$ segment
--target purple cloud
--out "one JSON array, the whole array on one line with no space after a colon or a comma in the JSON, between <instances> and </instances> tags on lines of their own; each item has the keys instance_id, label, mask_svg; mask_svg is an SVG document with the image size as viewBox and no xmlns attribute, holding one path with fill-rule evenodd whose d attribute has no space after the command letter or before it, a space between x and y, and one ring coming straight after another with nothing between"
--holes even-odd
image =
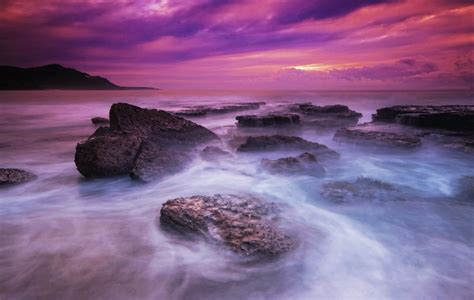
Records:
<instances>
[{"instance_id":1,"label":"purple cloud","mask_svg":"<svg viewBox=\"0 0 474 300\"><path fill-rule=\"evenodd\" d=\"M346 80L358 80L362 79L383 81L388 80L397 80L411 78L417 76L435 72L439 70L438 66L434 63L430 62L420 62L414 59L403 59L391 64L382 64L371 66L356 68L350 68L342 70L337 70L331 71L331 75Z\"/></svg>"},{"instance_id":2,"label":"purple cloud","mask_svg":"<svg viewBox=\"0 0 474 300\"><path fill-rule=\"evenodd\" d=\"M378 4L395 2L392 0L340 0L336 1L330 0L319 0L315 1L299 0L295 0L291 1L286 1L281 10L277 18L278 22L285 24L300 22L309 19L320 20L344 16L360 8Z\"/></svg>"}]
</instances>

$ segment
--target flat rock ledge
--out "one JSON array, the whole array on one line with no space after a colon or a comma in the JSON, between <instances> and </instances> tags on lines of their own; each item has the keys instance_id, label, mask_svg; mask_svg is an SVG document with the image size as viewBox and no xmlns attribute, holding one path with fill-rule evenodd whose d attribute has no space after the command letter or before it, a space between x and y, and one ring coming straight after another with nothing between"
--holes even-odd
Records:
<instances>
[{"instance_id":1,"label":"flat rock ledge","mask_svg":"<svg viewBox=\"0 0 474 300\"><path fill-rule=\"evenodd\" d=\"M194 123L161 110L147 109L124 103L117 103L112 105L109 115L110 127L100 127L86 140L76 145L75 161L78 171L85 177L91 178L98 177L107 177L128 174L134 179L147 182L175 173L184 168L191 159L191 151L197 146L213 140L218 140L217 136L207 129Z\"/></svg>"},{"instance_id":2,"label":"flat rock ledge","mask_svg":"<svg viewBox=\"0 0 474 300\"><path fill-rule=\"evenodd\" d=\"M263 105L265 105L265 102L249 102L247 103L237 103L220 106L199 106L187 108L179 111L175 112L176 115L187 117L196 117L205 116L209 114L223 114L227 113L243 111L248 110L254 110L258 109Z\"/></svg>"},{"instance_id":3,"label":"flat rock ledge","mask_svg":"<svg viewBox=\"0 0 474 300\"><path fill-rule=\"evenodd\" d=\"M163 204L160 214L160 221L161 225L178 233L199 235L217 244L225 245L235 252L247 256L254 256L273 257L290 251L294 246L293 240L279 229L275 220L279 213L279 208L273 203L268 203L256 198L248 196L226 195L217 194L213 196L194 196L169 200Z\"/></svg>"},{"instance_id":4,"label":"flat rock ledge","mask_svg":"<svg viewBox=\"0 0 474 300\"><path fill-rule=\"evenodd\" d=\"M310 153L306 152L296 157L287 157L276 159L277 160L263 159L261 161L261 167L265 170L271 173L278 174L301 174L310 175L318 177L321 177L325 175L325 169L318 162L315 156Z\"/></svg>"},{"instance_id":5,"label":"flat rock ledge","mask_svg":"<svg viewBox=\"0 0 474 300\"><path fill-rule=\"evenodd\" d=\"M300 125L300 116L296 114L271 114L269 115L244 115L236 117L237 125L243 127L260 127L272 126L295 125Z\"/></svg>"},{"instance_id":6,"label":"flat rock ledge","mask_svg":"<svg viewBox=\"0 0 474 300\"><path fill-rule=\"evenodd\" d=\"M377 110L375 114L372 116L374 121L389 122L396 122L401 124L419 127L437 128L456 131L474 131L474 105L445 105L441 106L421 105L401 105L399 106L385 107Z\"/></svg>"},{"instance_id":7,"label":"flat rock ledge","mask_svg":"<svg viewBox=\"0 0 474 300\"><path fill-rule=\"evenodd\" d=\"M251 136L247 137L246 141L237 148L237 151L242 152L253 152L276 151L280 150L285 151L300 150L309 152L316 155L320 159L339 159L339 154L335 151L322 144L312 142L296 136L274 135L269 136Z\"/></svg>"},{"instance_id":8,"label":"flat rock ledge","mask_svg":"<svg viewBox=\"0 0 474 300\"><path fill-rule=\"evenodd\" d=\"M361 113L351 110L348 106L339 104L323 106L317 106L310 103L299 103L290 106L290 111L300 114L302 117L302 123L305 125L324 128L337 128L355 126L362 115Z\"/></svg>"},{"instance_id":9,"label":"flat rock ledge","mask_svg":"<svg viewBox=\"0 0 474 300\"><path fill-rule=\"evenodd\" d=\"M365 146L392 147L399 149L413 149L421 146L421 141L418 137L407 134L398 133L390 132L376 131L372 131L356 129L339 128L334 135L334 140L336 141L352 143Z\"/></svg>"},{"instance_id":10,"label":"flat rock ledge","mask_svg":"<svg viewBox=\"0 0 474 300\"><path fill-rule=\"evenodd\" d=\"M4 186L5 185L11 185L23 183L31 181L36 179L37 177L36 175L27 171L19 169L11 168L0 168L0 185Z\"/></svg>"}]
</instances>

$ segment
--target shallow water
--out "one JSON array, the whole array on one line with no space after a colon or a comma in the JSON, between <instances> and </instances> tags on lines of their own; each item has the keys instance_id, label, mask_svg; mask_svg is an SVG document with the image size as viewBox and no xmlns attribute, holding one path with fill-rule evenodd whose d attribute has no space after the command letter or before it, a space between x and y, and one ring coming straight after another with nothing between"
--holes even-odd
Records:
<instances>
[{"instance_id":1,"label":"shallow water","mask_svg":"<svg viewBox=\"0 0 474 300\"><path fill-rule=\"evenodd\" d=\"M237 155L231 160L212 163L197 159L185 170L161 181L145 185L135 184L125 177L90 181L80 177L73 162L75 145L94 131L90 117L106 116L111 103L128 102L142 106L174 110L187 106L228 102L265 101L262 111L276 109L280 104L309 101L318 104L346 104L365 115L359 122L369 121L376 108L398 104L473 104L472 94L456 92L318 92L302 91L280 92L122 91L118 92L77 91L0 92L0 166L28 169L40 177L28 184L0 190L0 299L330 299L472 299L474 295L474 205L456 200L456 181L463 176L474 175L474 159L466 155L443 152L431 145L414 152L373 151L336 143L332 139L332 132L313 130L291 132L310 140L323 143L342 154L339 161L324 165L328 173L323 179L306 176L276 176L260 171L257 164L262 157L278 158L289 153ZM188 241L162 231L156 221L162 203L168 199L199 194L211 195L216 193L249 193L284 205L285 228L299 240L298 249L276 261L259 264L246 264L228 251L198 240ZM331 203L320 196L321 185L332 180L354 180L361 175L409 187L410 201L391 201L379 199L344 205ZM235 128L236 113L192 119L217 133L226 141L237 135L249 134Z\"/></svg>"}]
</instances>

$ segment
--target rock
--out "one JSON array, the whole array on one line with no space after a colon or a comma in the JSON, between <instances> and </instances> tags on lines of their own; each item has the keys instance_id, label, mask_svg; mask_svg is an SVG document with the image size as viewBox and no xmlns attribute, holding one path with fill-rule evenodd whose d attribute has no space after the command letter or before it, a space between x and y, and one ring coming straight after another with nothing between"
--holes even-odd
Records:
<instances>
[{"instance_id":1,"label":"rock","mask_svg":"<svg viewBox=\"0 0 474 300\"><path fill-rule=\"evenodd\" d=\"M160 147L159 144L150 140L144 140L141 144L136 158L134 162L134 165L130 173L131 178L143 182L149 182L160 179L168 175L176 173L184 169L187 164L192 160L189 154L178 149L174 149L171 147Z\"/></svg>"},{"instance_id":2,"label":"rock","mask_svg":"<svg viewBox=\"0 0 474 300\"><path fill-rule=\"evenodd\" d=\"M362 114L352 110L350 110L348 106L338 104L334 105L320 106L316 106L310 103L301 103L290 106L291 111L299 113L303 115L303 124L311 126L329 128L333 128L353 126L357 124L359 119L362 117Z\"/></svg>"},{"instance_id":3,"label":"rock","mask_svg":"<svg viewBox=\"0 0 474 300\"><path fill-rule=\"evenodd\" d=\"M472 203L474 203L474 176L464 176L458 180L456 188L456 193L455 197L460 200Z\"/></svg>"},{"instance_id":4,"label":"rock","mask_svg":"<svg viewBox=\"0 0 474 300\"><path fill-rule=\"evenodd\" d=\"M162 143L162 147L179 145L184 146L195 146L200 144L205 141L217 139L216 135L207 129L190 121L173 115L165 111L153 109L143 109L139 107L124 103L112 104L110 112L110 129L113 131L126 131L144 137L152 137L156 141Z\"/></svg>"},{"instance_id":5,"label":"rock","mask_svg":"<svg viewBox=\"0 0 474 300\"><path fill-rule=\"evenodd\" d=\"M265 159L261 159L261 164L262 168L272 173L283 174L304 174L316 176L323 176L325 172L324 168L319 164L315 156L310 153L306 152L296 157L286 157L275 160Z\"/></svg>"},{"instance_id":6,"label":"rock","mask_svg":"<svg viewBox=\"0 0 474 300\"><path fill-rule=\"evenodd\" d=\"M378 109L376 113L372 116L374 121L393 122L397 122L401 124L419 127L438 128L457 131L474 131L474 105L454 105L434 106L426 105L422 106L416 105L402 105L400 106L395 106Z\"/></svg>"},{"instance_id":7,"label":"rock","mask_svg":"<svg viewBox=\"0 0 474 300\"><path fill-rule=\"evenodd\" d=\"M374 131L355 129L340 128L336 132L334 136L334 140L338 141L347 142L368 146L395 147L401 149L412 149L421 146L421 142L419 138L408 134L396 133L392 132Z\"/></svg>"},{"instance_id":8,"label":"rock","mask_svg":"<svg viewBox=\"0 0 474 300\"><path fill-rule=\"evenodd\" d=\"M94 125L98 125L107 124L109 123L109 119L108 118L100 117L95 117L91 119L91 121Z\"/></svg>"},{"instance_id":9,"label":"rock","mask_svg":"<svg viewBox=\"0 0 474 300\"><path fill-rule=\"evenodd\" d=\"M30 181L31 181L37 178L37 176L32 173L29 172L24 170L11 168L0 168L0 185L4 185L17 184L24 183Z\"/></svg>"},{"instance_id":10,"label":"rock","mask_svg":"<svg viewBox=\"0 0 474 300\"><path fill-rule=\"evenodd\" d=\"M228 158L232 157L231 153L221 149L221 148L214 146L206 146L201 152L201 156L203 159L211 161L223 158Z\"/></svg>"},{"instance_id":11,"label":"rock","mask_svg":"<svg viewBox=\"0 0 474 300\"><path fill-rule=\"evenodd\" d=\"M334 105L320 106L316 106L310 103L298 103L300 104L295 104L290 107L292 111L298 112L306 114L315 114L338 113L351 113L355 115L362 115L360 114L350 110L348 106L338 104Z\"/></svg>"},{"instance_id":12,"label":"rock","mask_svg":"<svg viewBox=\"0 0 474 300\"><path fill-rule=\"evenodd\" d=\"M186 109L175 112L174 114L178 116L190 117L194 117L205 116L209 111L208 109L204 108L189 108L191 109Z\"/></svg>"},{"instance_id":13,"label":"rock","mask_svg":"<svg viewBox=\"0 0 474 300\"><path fill-rule=\"evenodd\" d=\"M170 200L163 204L160 214L160 224L183 234L197 234L217 243L225 245L235 252L245 255L274 256L287 252L294 247L293 241L278 229L275 220L279 210L274 203L266 203L256 198L231 195L215 195L210 197L202 196L195 196Z\"/></svg>"},{"instance_id":14,"label":"rock","mask_svg":"<svg viewBox=\"0 0 474 300\"><path fill-rule=\"evenodd\" d=\"M405 201L409 199L409 196L404 193L402 189L386 182L364 177L361 177L353 182L343 181L334 181L323 185L321 195L327 199L337 203L346 203L368 201L383 201L387 200L394 201ZM407 190L407 188L403 186L403 190Z\"/></svg>"},{"instance_id":15,"label":"rock","mask_svg":"<svg viewBox=\"0 0 474 300\"><path fill-rule=\"evenodd\" d=\"M457 137L449 139L441 144L441 145L444 149L458 151L458 152L462 152L468 154L474 154L474 136L466 136L464 137L460 136L462 137Z\"/></svg>"},{"instance_id":16,"label":"rock","mask_svg":"<svg viewBox=\"0 0 474 300\"><path fill-rule=\"evenodd\" d=\"M193 117L198 116L204 116L208 114L222 114L226 113L242 111L247 110L252 110L259 109L261 105L265 105L265 102L251 102L249 103L240 103L230 104L222 106L212 107L214 106L200 106L189 108L175 112L176 115Z\"/></svg>"},{"instance_id":17,"label":"rock","mask_svg":"<svg viewBox=\"0 0 474 300\"><path fill-rule=\"evenodd\" d=\"M189 161L189 152L196 146L218 138L215 134L203 127L192 122L163 111L151 109L144 109L125 103L112 104L110 111L110 127L100 127L85 141L81 142L76 147L75 163L79 172L86 177L104 177L127 174L131 174L132 178L147 181L175 172L183 167L183 163Z\"/></svg>"},{"instance_id":18,"label":"rock","mask_svg":"<svg viewBox=\"0 0 474 300\"><path fill-rule=\"evenodd\" d=\"M133 167L142 141L141 137L127 132L106 130L101 127L90 138L76 145L75 162L78 170L83 176L88 178L93 177L106 177L120 175L129 174Z\"/></svg>"},{"instance_id":19,"label":"rock","mask_svg":"<svg viewBox=\"0 0 474 300\"><path fill-rule=\"evenodd\" d=\"M263 115L259 116L255 115L245 115L236 117L239 126L248 127L259 127L281 125L294 125L300 123L300 117L295 114L273 114L269 115Z\"/></svg>"},{"instance_id":20,"label":"rock","mask_svg":"<svg viewBox=\"0 0 474 300\"><path fill-rule=\"evenodd\" d=\"M320 158L332 158L334 159L339 158L339 154L333 150L324 145L309 141L299 137L294 136L274 135L269 136L251 136L247 137L246 141L237 148L237 151L242 152L274 151L281 150L299 150L308 151L316 154Z\"/></svg>"}]
</instances>

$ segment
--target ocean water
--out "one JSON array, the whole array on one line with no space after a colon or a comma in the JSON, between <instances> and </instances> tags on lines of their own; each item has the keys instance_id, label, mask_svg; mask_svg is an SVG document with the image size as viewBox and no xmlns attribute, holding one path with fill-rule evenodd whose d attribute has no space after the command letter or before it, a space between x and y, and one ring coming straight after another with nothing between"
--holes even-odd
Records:
<instances>
[{"instance_id":1,"label":"ocean water","mask_svg":"<svg viewBox=\"0 0 474 300\"><path fill-rule=\"evenodd\" d=\"M414 152L373 151L334 142L331 131L309 130L290 132L308 139L325 144L342 154L340 160L324 165L327 171L326 177L272 175L259 170L259 160L264 157L276 159L289 153L278 153L235 155L232 160L209 162L197 158L188 168L163 180L144 185L135 183L126 177L85 181L77 171L73 162L75 145L94 131L90 117L107 116L110 105L115 102L127 102L141 106L174 111L187 106L262 101L267 103L260 111L271 111L285 104L300 102L319 104L345 104L364 114L360 122L368 122L377 108L399 104L474 104L471 92L386 92L242 91L20 91L0 93L0 166L27 169L38 175L38 179L26 184L0 190L0 299L474 299L474 204L456 199L456 183L462 176L474 176L474 161L471 156L441 151L429 144ZM158 223L159 209L166 200L190 195L212 195L218 193L249 194L282 204L286 228L298 241L298 248L275 261L258 264L246 264L227 250L199 240L189 241L162 231ZM320 196L322 184L336 180L353 180L361 176L368 177L407 187L408 201L392 201L381 198L347 204L335 204ZM233 151L226 142L237 136L256 133L237 129L234 117L242 112L191 119L217 133L224 140L222 148Z\"/></svg>"}]
</instances>

